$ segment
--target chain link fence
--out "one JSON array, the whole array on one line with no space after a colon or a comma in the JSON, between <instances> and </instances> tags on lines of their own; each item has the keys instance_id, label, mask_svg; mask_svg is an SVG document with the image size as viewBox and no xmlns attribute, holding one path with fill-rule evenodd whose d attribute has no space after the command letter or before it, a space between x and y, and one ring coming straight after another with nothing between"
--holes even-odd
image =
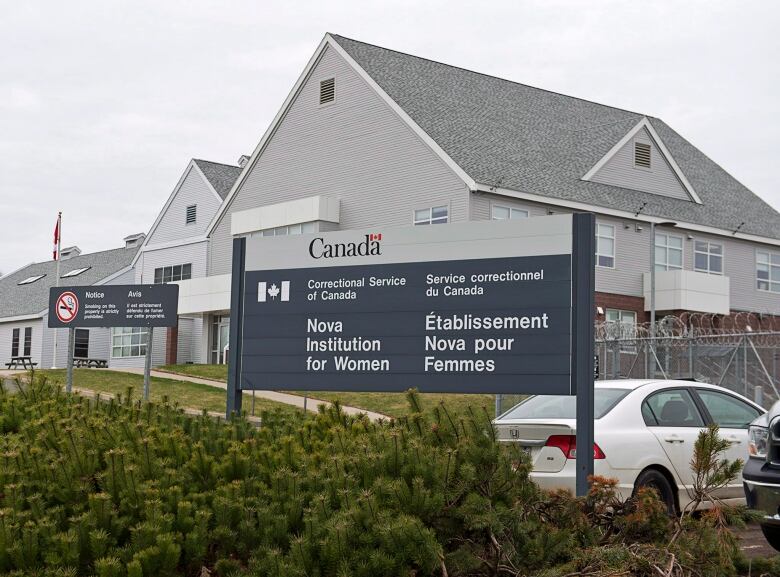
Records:
<instances>
[{"instance_id":1,"label":"chain link fence","mask_svg":"<svg viewBox=\"0 0 780 577\"><path fill-rule=\"evenodd\" d=\"M649 323L639 324L608 322L598 323L595 328L595 345L598 358L600 380L633 378L690 379L719 385L755 400L767 408L780 397L780 321L777 317L755 313L739 313L727 317L700 313L684 313L674 316L666 316L657 321L654 332ZM496 411L501 414L523 399L523 395L502 395L496 397Z\"/></svg>"}]
</instances>

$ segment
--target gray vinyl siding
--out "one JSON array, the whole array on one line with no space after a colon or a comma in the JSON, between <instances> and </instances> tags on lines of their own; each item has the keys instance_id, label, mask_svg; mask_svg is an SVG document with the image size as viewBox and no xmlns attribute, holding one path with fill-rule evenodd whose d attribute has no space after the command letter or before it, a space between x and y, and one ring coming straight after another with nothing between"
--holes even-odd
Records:
<instances>
[{"instance_id":1,"label":"gray vinyl siding","mask_svg":"<svg viewBox=\"0 0 780 577\"><path fill-rule=\"evenodd\" d=\"M202 317L180 317L178 329L177 363L181 364L190 363L200 363L205 361L201 359L200 349L201 345L202 327L203 321Z\"/></svg>"},{"instance_id":2,"label":"gray vinyl siding","mask_svg":"<svg viewBox=\"0 0 780 577\"><path fill-rule=\"evenodd\" d=\"M30 320L11 322L4 322L0 323L0 364L0 369L6 369L4 364L10 361L12 349L12 343L13 329L16 328L20 329L19 338L19 355L22 356L24 351L24 336L25 328L32 327L31 355L32 362L39 363L38 368L44 367L47 368L42 362L42 356L43 324L41 319L30 319Z\"/></svg>"},{"instance_id":3,"label":"gray vinyl siding","mask_svg":"<svg viewBox=\"0 0 780 577\"><path fill-rule=\"evenodd\" d=\"M208 184L194 165L190 165L187 173L178 190L162 216L156 228L147 242L147 246L195 237L205 234L208 225L222 202L210 188ZM196 222L188 225L185 220L186 208L191 205L197 205Z\"/></svg>"},{"instance_id":4,"label":"gray vinyl siding","mask_svg":"<svg viewBox=\"0 0 780 577\"><path fill-rule=\"evenodd\" d=\"M230 273L232 242L230 231L230 213L316 195L326 195L340 198L340 229L411 225L413 209L450 203L450 221L467 220L467 189L462 180L429 148L334 50L327 48L234 197L232 203L212 233L209 268L209 275ZM319 106L319 81L335 77L335 104Z\"/></svg>"},{"instance_id":5,"label":"gray vinyl siding","mask_svg":"<svg viewBox=\"0 0 780 577\"><path fill-rule=\"evenodd\" d=\"M596 267L596 291L633 296L642 296L642 273L649 270L650 250L650 239L649 224L641 223L643 230L638 232L635 229L635 221L605 216L597 215L597 222L612 225L615 229L615 268ZM552 212L556 214L565 214L573 211L566 208L524 201L492 194L478 193L471 196L471 220L488 220L492 218L492 206L497 205L529 211L529 217L545 216Z\"/></svg>"},{"instance_id":6,"label":"gray vinyl siding","mask_svg":"<svg viewBox=\"0 0 780 577\"><path fill-rule=\"evenodd\" d=\"M731 309L765 313L780 314L780 294L765 291L761 291L756 288L756 275L755 254L757 250L767 250L771 252L780 253L780 247L775 247L734 239L727 239L724 245L724 272L730 279Z\"/></svg>"},{"instance_id":7,"label":"gray vinyl siding","mask_svg":"<svg viewBox=\"0 0 780 577\"><path fill-rule=\"evenodd\" d=\"M142 284L150 284L154 282L154 275L155 269L160 267L187 264L192 264L192 278L206 277L208 245L207 240L202 242L152 250L145 250L139 257L135 266L135 282Z\"/></svg>"},{"instance_id":8,"label":"gray vinyl siding","mask_svg":"<svg viewBox=\"0 0 780 577\"><path fill-rule=\"evenodd\" d=\"M43 317L42 338L42 352L43 366L50 369L53 365L55 332L57 341L56 352L56 368L65 368L67 364L69 329L65 328L56 329L48 328L48 314ZM88 350L89 358L108 360L109 356L110 329L96 327L83 330L89 330L89 345Z\"/></svg>"},{"instance_id":9,"label":"gray vinyl siding","mask_svg":"<svg viewBox=\"0 0 780 577\"><path fill-rule=\"evenodd\" d=\"M690 201L690 197L648 132L643 128L618 151L590 180L596 182ZM641 142L651 145L651 169L635 168L634 157L634 142Z\"/></svg>"}]
</instances>

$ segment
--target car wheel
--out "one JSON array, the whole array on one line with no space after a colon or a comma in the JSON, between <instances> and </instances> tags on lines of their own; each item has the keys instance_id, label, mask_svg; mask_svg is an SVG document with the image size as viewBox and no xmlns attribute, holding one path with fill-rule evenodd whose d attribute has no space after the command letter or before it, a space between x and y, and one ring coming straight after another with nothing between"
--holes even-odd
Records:
<instances>
[{"instance_id":1,"label":"car wheel","mask_svg":"<svg viewBox=\"0 0 780 577\"><path fill-rule=\"evenodd\" d=\"M642 472L636 480L634 488L634 494L641 487L648 487L654 489L665 504L669 515L672 516L676 515L676 506L673 489L667 478L659 471L653 469L649 469Z\"/></svg>"},{"instance_id":2,"label":"car wheel","mask_svg":"<svg viewBox=\"0 0 780 577\"><path fill-rule=\"evenodd\" d=\"M780 551L780 527L774 526L765 525L761 525L762 531L768 543L776 550Z\"/></svg>"}]
</instances>

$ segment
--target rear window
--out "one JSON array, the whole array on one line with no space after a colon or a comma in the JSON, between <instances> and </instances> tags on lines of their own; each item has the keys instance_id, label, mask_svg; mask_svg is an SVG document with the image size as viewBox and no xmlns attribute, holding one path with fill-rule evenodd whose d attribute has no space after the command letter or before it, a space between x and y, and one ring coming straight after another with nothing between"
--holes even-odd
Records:
<instances>
[{"instance_id":1,"label":"rear window","mask_svg":"<svg viewBox=\"0 0 780 577\"><path fill-rule=\"evenodd\" d=\"M524 419L539 418L572 419L576 418L576 396L554 396L538 395L529 397L500 417L500 419ZM596 420L607 414L630 390L606 388L594 390L594 413Z\"/></svg>"}]
</instances>

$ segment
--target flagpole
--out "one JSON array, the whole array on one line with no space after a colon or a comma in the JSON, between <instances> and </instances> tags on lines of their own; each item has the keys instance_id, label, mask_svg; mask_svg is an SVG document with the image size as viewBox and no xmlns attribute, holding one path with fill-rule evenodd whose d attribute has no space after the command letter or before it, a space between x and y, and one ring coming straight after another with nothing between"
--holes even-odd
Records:
<instances>
[{"instance_id":1,"label":"flagpole","mask_svg":"<svg viewBox=\"0 0 780 577\"><path fill-rule=\"evenodd\" d=\"M60 287L60 271L61 249L61 238L62 234L61 225L61 217L62 213L58 211L58 216L56 229L57 233L56 262L56 270L55 287ZM57 359L57 337L59 329L55 328L54 331L54 352L53 356L52 369L56 369ZM50 315L56 311L49 311Z\"/></svg>"}]
</instances>

